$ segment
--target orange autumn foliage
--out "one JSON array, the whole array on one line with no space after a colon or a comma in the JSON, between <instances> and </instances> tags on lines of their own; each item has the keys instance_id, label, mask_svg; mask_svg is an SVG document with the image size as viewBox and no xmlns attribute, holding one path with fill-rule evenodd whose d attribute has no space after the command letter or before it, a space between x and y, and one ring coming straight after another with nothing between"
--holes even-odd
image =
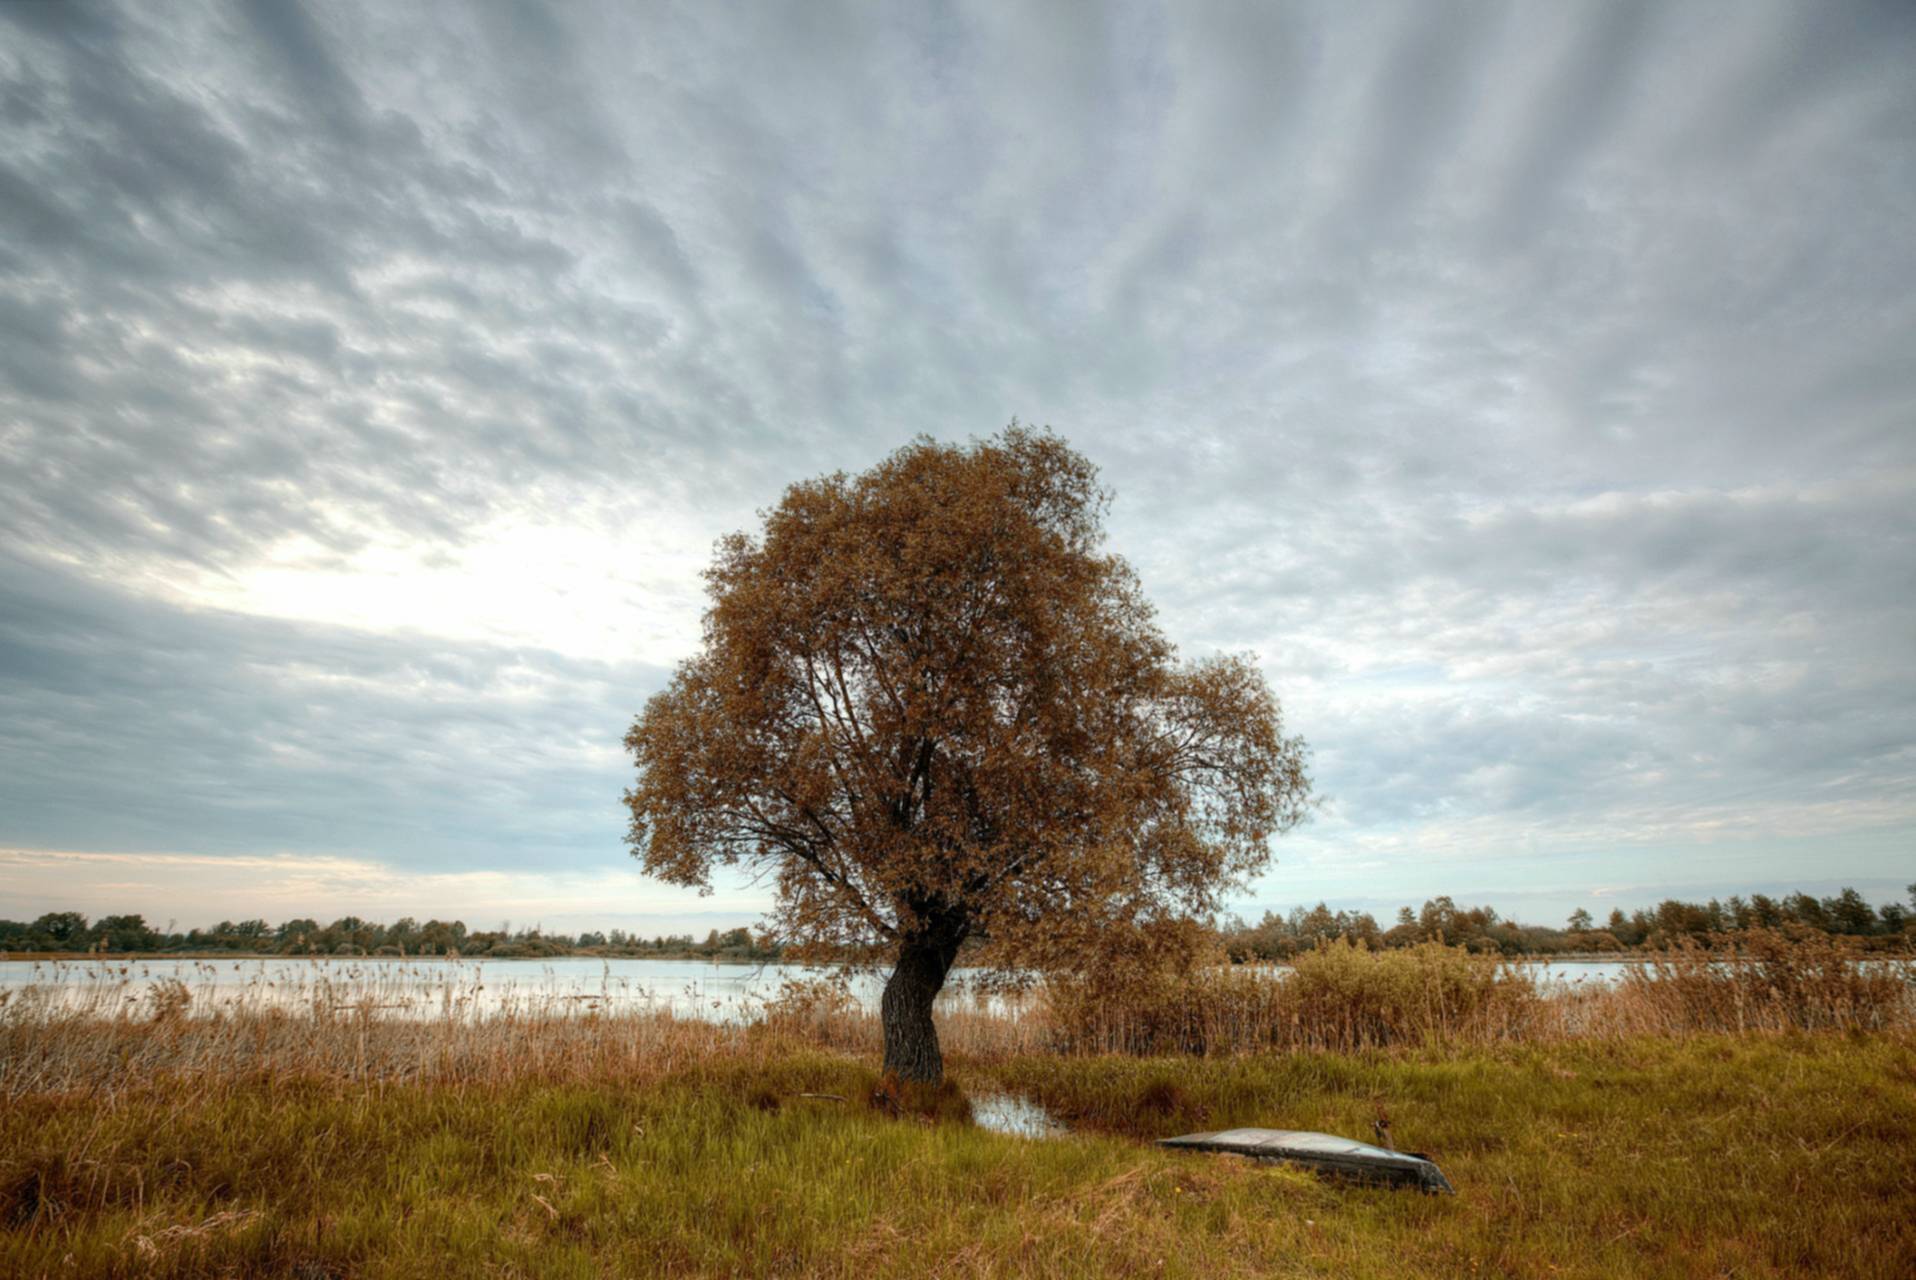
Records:
<instances>
[{"instance_id":1,"label":"orange autumn foliage","mask_svg":"<svg viewBox=\"0 0 1916 1280\"><path fill-rule=\"evenodd\" d=\"M1108 496L1090 463L1054 435L1017 426L964 448L920 439L860 475L835 474L791 485L758 534L724 538L710 569L702 648L648 704L625 740L637 765L629 843L649 874L704 888L718 865L769 876L777 888L777 924L790 941L896 957L883 1007L889 1068L911 1079L937 1080L942 1070L929 1007L962 945L999 970L1059 970L1127 936L1215 910L1221 894L1267 863L1269 838L1302 820L1309 792L1302 742L1284 733L1278 702L1248 655L1179 662L1128 564L1102 547Z\"/></svg>"}]
</instances>

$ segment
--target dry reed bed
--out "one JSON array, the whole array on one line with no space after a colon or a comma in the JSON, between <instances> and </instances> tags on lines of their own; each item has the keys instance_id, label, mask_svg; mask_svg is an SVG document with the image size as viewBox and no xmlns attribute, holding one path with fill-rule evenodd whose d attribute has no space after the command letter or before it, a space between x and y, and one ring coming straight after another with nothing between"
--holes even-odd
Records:
<instances>
[{"instance_id":1,"label":"dry reed bed","mask_svg":"<svg viewBox=\"0 0 1916 1280\"><path fill-rule=\"evenodd\" d=\"M1289 973L1219 967L1173 977L1159 974L1052 982L1023 1003L946 1009L939 1016L943 1044L954 1055L978 1059L1045 1053L1205 1054L1312 1051L1357 1052L1397 1047L1804 1030L1888 1030L1916 1028L1916 971L1909 961L1865 957L1835 939L1752 932L1727 949L1681 945L1633 964L1614 986L1571 988L1545 982L1533 966L1505 963L1435 944L1380 953L1341 943L1301 956ZM881 1045L877 1020L837 985L795 982L748 1022L716 1023L554 995L516 999L487 1010L447 989L430 1017L396 997L391 980L370 977L359 984L327 981L291 1007L280 992L233 993L163 982L134 999L109 983L80 994L43 985L0 994L0 1099L63 1093L110 1095L162 1079L205 1081L294 1077L373 1082L640 1081L769 1062L802 1047L875 1055Z\"/></svg>"},{"instance_id":2,"label":"dry reed bed","mask_svg":"<svg viewBox=\"0 0 1916 1280\"><path fill-rule=\"evenodd\" d=\"M402 998L393 979L370 976L359 984L328 979L296 1000L265 984L247 988L192 987L169 979L138 990L127 984L99 983L77 990L44 984L0 993L0 1099L63 1093L109 1096L165 1079L207 1082L294 1077L393 1083L491 1084L518 1081L558 1083L616 1080L633 1083L778 1060L801 1048L877 1054L883 1044L877 1020L832 983L795 983L747 1020L717 1022L677 1015L668 1007L601 1004L562 994L523 994L489 1007L461 995L440 992L422 1012L415 983ZM1042 1023L960 1006L939 1015L945 1044L954 1053L979 1058L1042 1049Z\"/></svg>"},{"instance_id":3,"label":"dry reed bed","mask_svg":"<svg viewBox=\"0 0 1916 1280\"><path fill-rule=\"evenodd\" d=\"M1539 964L1501 960L1434 943L1378 952L1344 941L1298 956L1286 978L1255 967L1218 967L1175 978L1144 972L1114 986L1110 979L1053 983L1044 995L1052 1049L1075 1052L1220 1054L1266 1051L1356 1052L1405 1045L1556 1041L1569 1038L1806 1030L1886 1030L1916 1026L1916 963L1864 953L1848 942L1820 934L1751 930L1712 950L1687 941L1627 962L1615 985L1576 986L1550 981Z\"/></svg>"}]
</instances>

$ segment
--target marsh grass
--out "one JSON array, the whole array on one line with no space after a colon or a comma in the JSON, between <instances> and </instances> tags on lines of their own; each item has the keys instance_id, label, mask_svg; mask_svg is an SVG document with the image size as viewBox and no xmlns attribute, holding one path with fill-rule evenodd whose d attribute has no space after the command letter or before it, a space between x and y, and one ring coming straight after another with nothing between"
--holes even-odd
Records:
<instances>
[{"instance_id":1,"label":"marsh grass","mask_svg":"<svg viewBox=\"0 0 1916 1280\"><path fill-rule=\"evenodd\" d=\"M1126 990L1114 992L1098 981L1055 982L1046 992L1056 1047L1081 1052L1216 1054L1281 1049L1345 1051L1424 1042L1485 1043L1541 1033L1544 1001L1534 971L1433 943L1392 951L1373 951L1348 942L1334 942L1298 956L1288 970L1259 966L1215 967L1175 978L1159 974L1141 974Z\"/></svg>"},{"instance_id":2,"label":"marsh grass","mask_svg":"<svg viewBox=\"0 0 1916 1280\"><path fill-rule=\"evenodd\" d=\"M381 985L331 984L324 997L289 1006L277 992L261 990L250 1000L232 992L163 981L130 998L120 988L95 988L90 999L49 985L0 992L0 1100L69 1092L101 1098L169 1079L187 1087L223 1088L230 1080L319 1080L462 1085L517 1080L542 1082L644 1080L712 1061L758 1062L798 1049L877 1055L883 1032L872 1015L822 984L788 989L751 1022L718 1023L678 1016L668 1009L603 1007L558 996L483 1010L447 999L436 1016L419 1017ZM1042 1050L1049 1025L1031 1008L1002 1013L960 1005L938 1017L944 1042L953 1053L981 1057Z\"/></svg>"},{"instance_id":3,"label":"marsh grass","mask_svg":"<svg viewBox=\"0 0 1916 1280\"><path fill-rule=\"evenodd\" d=\"M946 1051L975 1060L1034 1054L1230 1055L1277 1052L1351 1052L1431 1046L1458 1048L1710 1032L1893 1031L1916 1027L1916 987L1909 961L1864 955L1837 939L1754 932L1716 951L1685 944L1639 961L1612 986L1568 987L1546 981L1535 966L1504 962L1436 944L1381 952L1337 942L1301 956L1290 971L1221 966L1174 977L1136 973L1119 980L1053 982L1025 999L955 1002L936 1016ZM521 1079L552 1082L647 1078L720 1057L751 1061L806 1048L875 1056L883 1045L878 1020L837 981L791 981L749 1021L717 1023L591 996L536 991L486 1003L469 977L422 987L418 976L372 966L356 979L321 975L289 993L272 984L238 988L165 982L142 988L103 982L75 989L49 983L0 993L0 1098L72 1091L103 1095L167 1078L203 1082L252 1077L463 1084Z\"/></svg>"},{"instance_id":4,"label":"marsh grass","mask_svg":"<svg viewBox=\"0 0 1916 1280\"><path fill-rule=\"evenodd\" d=\"M235 1080L212 1090L175 1078L102 1099L71 1095L16 1098L0 1109L0 1274L12 1276L970 1276L1024 1274L1063 1276L1903 1276L1916 1241L1916 1050L1905 1035L1792 1034L1628 1039L1381 1053L1179 1058L1018 1056L953 1064L959 1086L1031 1095L1076 1127L1070 1138L1035 1142L863 1104L880 1083L865 1060L790 1046L744 1053L743 1042L631 1078L450 1084ZM1170 1154L1141 1140L1198 1127L1258 1124L1362 1134L1385 1109L1402 1144L1434 1155L1461 1192L1455 1199L1351 1188L1232 1158Z\"/></svg>"},{"instance_id":5,"label":"marsh grass","mask_svg":"<svg viewBox=\"0 0 1916 1280\"><path fill-rule=\"evenodd\" d=\"M342 984L299 1006L180 985L138 997L104 986L92 1005L30 989L0 1002L0 1276L780 1275L1905 1276L1916 1242L1916 1046L1907 969L1788 938L1753 938L1733 953L1675 950L1607 989L1557 989L1531 971L1441 948L1391 954L1327 947L1286 976L1218 969L1177 988L1127 987L1098 1003L1062 983L1017 1006L959 1005L940 1014L954 1084L924 1097L879 1080L876 1020L830 984L792 985L749 1023L712 1023L571 999L479 1010L448 995L430 1018L393 1008L390 989ZM1388 1118L1400 1146L1434 1155L1462 1193L1454 1201L1337 1187L1282 1169L1155 1150L1152 1137L1240 1125L1317 1129L1363 1137ZM966 1094L981 1090L1028 1098L1071 1126L1069 1138L1035 1142L969 1125Z\"/></svg>"},{"instance_id":6,"label":"marsh grass","mask_svg":"<svg viewBox=\"0 0 1916 1280\"><path fill-rule=\"evenodd\" d=\"M1215 967L1188 975L1138 974L1115 989L1102 978L1053 983L1042 1011L1055 1049L1078 1052L1228 1054L1277 1050L1350 1052L1399 1046L1543 1043L1572 1038L1686 1034L1717 1031L1884 1030L1916 1024L1916 970L1908 960L1864 953L1853 943L1818 933L1750 930L1711 950L1688 941L1630 960L1615 984L1575 987L1549 980L1540 964L1479 955L1433 942L1395 950L1370 950L1347 940L1329 943L1298 956L1288 971L1257 966Z\"/></svg>"},{"instance_id":7,"label":"marsh grass","mask_svg":"<svg viewBox=\"0 0 1916 1280\"><path fill-rule=\"evenodd\" d=\"M1699 1031L1872 1030L1908 1025L1911 1015L1911 987L1916 971L1907 960L1864 956L1850 943L1807 930L1792 936L1769 930L1751 930L1712 950L1685 938L1624 971L1611 1015L1628 1031L1652 1030L1668 1034Z\"/></svg>"}]
</instances>

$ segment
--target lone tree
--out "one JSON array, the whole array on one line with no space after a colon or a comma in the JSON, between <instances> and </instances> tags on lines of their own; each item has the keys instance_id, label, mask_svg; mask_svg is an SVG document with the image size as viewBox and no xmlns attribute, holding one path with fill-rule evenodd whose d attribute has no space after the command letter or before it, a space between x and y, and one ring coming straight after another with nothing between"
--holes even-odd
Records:
<instances>
[{"instance_id":1,"label":"lone tree","mask_svg":"<svg viewBox=\"0 0 1916 1280\"><path fill-rule=\"evenodd\" d=\"M881 1002L887 1073L936 1084L944 1071L931 1007L963 945L979 964L1006 972L1068 968L1103 945L1215 910L1222 895L1268 861L1268 839L1302 819L1309 791L1301 740L1284 736L1278 702L1247 655L1178 662L1126 562L1101 550L1108 497L1089 462L1055 436L1018 426L965 448L919 439L857 477L840 473L791 485L757 535L723 538L708 571L702 648L648 704L624 740L637 764L628 841L649 874L708 890L715 865L735 866L775 881L780 930L799 944L895 959Z\"/></svg>"}]
</instances>

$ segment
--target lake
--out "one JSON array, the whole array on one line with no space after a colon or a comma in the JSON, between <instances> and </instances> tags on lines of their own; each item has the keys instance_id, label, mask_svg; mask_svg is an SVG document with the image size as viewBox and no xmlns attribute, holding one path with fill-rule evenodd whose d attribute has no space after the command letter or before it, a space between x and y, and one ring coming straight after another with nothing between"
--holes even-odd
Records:
<instances>
[{"instance_id":1,"label":"lake","mask_svg":"<svg viewBox=\"0 0 1916 1280\"><path fill-rule=\"evenodd\" d=\"M0 960L0 994L34 987L63 1005L85 1005L103 1014L151 1003L153 987L177 981L191 991L194 1011L273 1007L293 1009L370 1005L378 1010L419 1017L474 1016L539 1010L670 1011L676 1015L730 1023L755 1018L787 983L829 978L831 970L804 966L720 964L687 960L563 957L536 960L413 958L265 958L236 959ZM1568 985L1613 983L1626 966L1616 961L1532 962L1546 983ZM1006 1000L977 990L960 969L941 994L938 1007L1003 1011ZM846 978L848 994L865 1008L876 1009L884 975L856 972Z\"/></svg>"}]
</instances>

